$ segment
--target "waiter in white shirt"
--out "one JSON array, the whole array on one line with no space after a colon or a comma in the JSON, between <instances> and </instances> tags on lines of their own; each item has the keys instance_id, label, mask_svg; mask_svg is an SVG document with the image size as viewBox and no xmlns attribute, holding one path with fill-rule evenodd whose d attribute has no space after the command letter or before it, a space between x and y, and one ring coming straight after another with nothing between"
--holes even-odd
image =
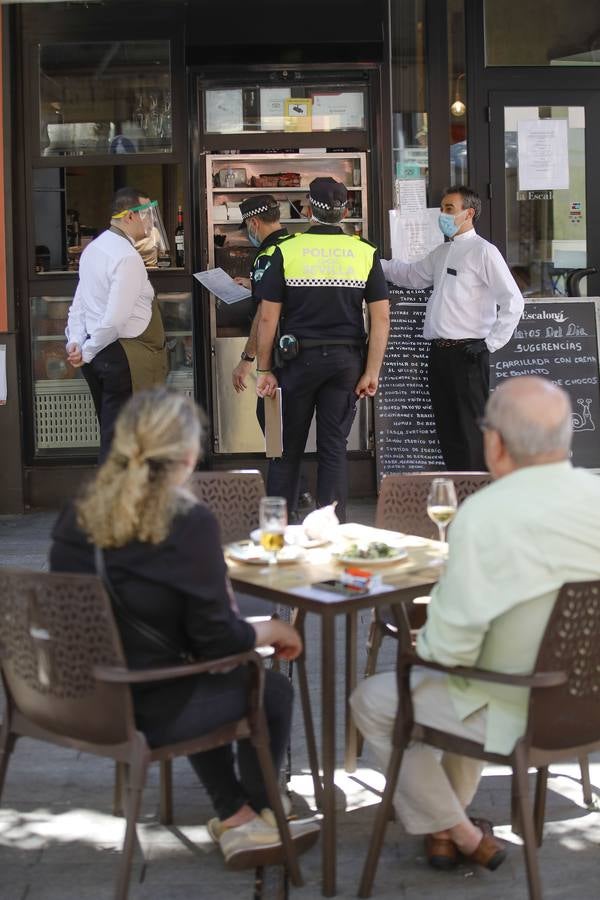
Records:
<instances>
[{"instance_id":1,"label":"waiter in white shirt","mask_svg":"<svg viewBox=\"0 0 600 900\"><path fill-rule=\"evenodd\" d=\"M75 367L80 367L91 391L100 427L101 439L99 462L104 460L109 450L117 414L132 392L145 389L165 382L168 363L164 329L154 294L143 261L134 244L152 233L156 203L151 202L136 190L126 187L116 192L113 199L110 228L89 244L82 253L79 268L79 283L69 311L66 332L68 362Z\"/></svg>"},{"instance_id":2,"label":"waiter in white shirt","mask_svg":"<svg viewBox=\"0 0 600 900\"><path fill-rule=\"evenodd\" d=\"M420 289L433 286L433 291L427 305L423 334L424 338L431 341L428 370L429 389L441 450L447 469L453 471L478 471L486 469L483 451L483 438L477 422L483 415L489 392L489 354L503 347L510 338L522 314L524 301L505 261L496 247L475 233L473 222L480 216L481 202L477 193L469 187L459 185L448 188L442 199L439 226L448 241L437 247L423 259L410 264L396 259L381 261L386 280L400 286Z\"/></svg>"}]
</instances>

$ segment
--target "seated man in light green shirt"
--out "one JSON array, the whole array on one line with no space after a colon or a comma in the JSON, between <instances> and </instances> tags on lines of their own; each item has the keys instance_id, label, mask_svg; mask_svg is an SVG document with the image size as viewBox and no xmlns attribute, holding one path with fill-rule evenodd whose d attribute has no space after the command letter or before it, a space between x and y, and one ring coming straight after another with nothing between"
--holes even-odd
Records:
<instances>
[{"instance_id":1,"label":"seated man in light green shirt","mask_svg":"<svg viewBox=\"0 0 600 900\"><path fill-rule=\"evenodd\" d=\"M472 666L509 673L530 674L558 591L564 582L600 579L600 477L572 466L569 460L572 429L569 395L547 380L520 376L500 386L489 399L483 424L486 462L495 482L464 501L449 532L449 563L431 597L426 624L418 635L416 649L420 657L450 666ZM468 818L465 811L476 791L484 763L446 753L441 759L434 749L415 742L404 753L395 802L398 815L408 832L425 835L426 857L435 868L449 868L458 861L458 852L489 868L496 868L506 856L502 845ZM421 668L414 669L411 684L416 722L449 731L484 744L488 750L508 754L525 731L528 690L450 677ZM363 681L351 698L355 720L385 769L389 760L397 702L396 673L383 673Z\"/></svg>"}]
</instances>

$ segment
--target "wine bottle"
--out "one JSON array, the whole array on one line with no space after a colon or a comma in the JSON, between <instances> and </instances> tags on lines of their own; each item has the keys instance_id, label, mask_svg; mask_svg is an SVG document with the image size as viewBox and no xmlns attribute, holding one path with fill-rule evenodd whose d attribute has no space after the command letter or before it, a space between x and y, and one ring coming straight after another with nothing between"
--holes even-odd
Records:
<instances>
[{"instance_id":1,"label":"wine bottle","mask_svg":"<svg viewBox=\"0 0 600 900\"><path fill-rule=\"evenodd\" d=\"M178 206L177 227L175 233L176 266L182 268L185 266L184 234L183 213L181 204Z\"/></svg>"}]
</instances>

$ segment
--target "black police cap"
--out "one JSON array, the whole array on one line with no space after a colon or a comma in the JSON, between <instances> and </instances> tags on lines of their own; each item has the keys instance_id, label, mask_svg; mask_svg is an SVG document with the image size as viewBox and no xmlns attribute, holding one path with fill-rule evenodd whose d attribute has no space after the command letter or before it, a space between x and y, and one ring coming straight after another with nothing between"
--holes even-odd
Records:
<instances>
[{"instance_id":1,"label":"black police cap","mask_svg":"<svg viewBox=\"0 0 600 900\"><path fill-rule=\"evenodd\" d=\"M264 194L258 194L243 200L239 205L243 222L252 217L278 207L278 202L272 195Z\"/></svg>"},{"instance_id":2,"label":"black police cap","mask_svg":"<svg viewBox=\"0 0 600 900\"><path fill-rule=\"evenodd\" d=\"M333 210L345 207L348 199L346 186L331 177L318 177L311 182L309 188L309 200L312 206L316 209Z\"/></svg>"}]
</instances>

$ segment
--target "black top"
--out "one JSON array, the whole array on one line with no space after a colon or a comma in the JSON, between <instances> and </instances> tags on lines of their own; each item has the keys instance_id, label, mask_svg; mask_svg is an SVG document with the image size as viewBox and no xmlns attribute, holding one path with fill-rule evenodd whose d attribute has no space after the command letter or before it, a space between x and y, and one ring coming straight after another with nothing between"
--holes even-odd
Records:
<instances>
[{"instance_id":1,"label":"black top","mask_svg":"<svg viewBox=\"0 0 600 900\"><path fill-rule=\"evenodd\" d=\"M365 338L362 304L388 299L388 288L376 249L369 242L346 234L340 226L314 225L305 232L295 235L276 246L269 258L270 264L265 270L255 292L257 299L283 303L280 332L292 334L301 339L321 340L326 338L361 340Z\"/></svg>"},{"instance_id":2,"label":"black top","mask_svg":"<svg viewBox=\"0 0 600 900\"><path fill-rule=\"evenodd\" d=\"M176 516L168 537L158 545L134 541L120 548L108 550L104 553L108 574L116 592L133 614L164 634L173 644L190 650L200 660L213 659L247 651L255 645L255 632L251 625L237 615L231 607L231 590L221 547L218 523L212 513L204 506L195 503L189 510ZM53 529L50 553L50 567L52 571L79 573L95 573L93 547L77 524L74 504L69 504L61 513ZM174 711L184 705L193 687L193 677L181 680L132 687L136 713L144 719L164 716L163 701ZM179 660L135 631L124 626L120 628L128 666L133 669L156 667L178 664Z\"/></svg>"}]
</instances>

